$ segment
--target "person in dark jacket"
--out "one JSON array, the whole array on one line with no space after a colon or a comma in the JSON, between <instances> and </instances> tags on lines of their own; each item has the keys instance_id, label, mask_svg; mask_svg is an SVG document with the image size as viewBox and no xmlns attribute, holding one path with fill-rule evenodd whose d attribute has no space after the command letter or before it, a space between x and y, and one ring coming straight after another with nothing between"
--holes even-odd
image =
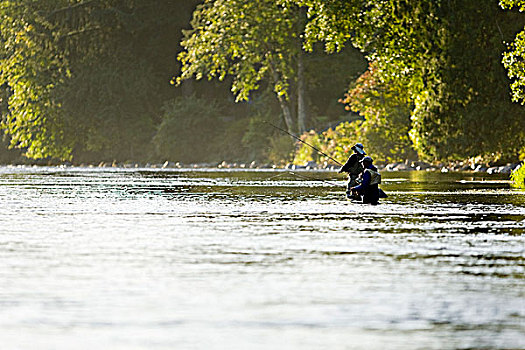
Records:
<instances>
[{"instance_id":1,"label":"person in dark jacket","mask_svg":"<svg viewBox=\"0 0 525 350\"><path fill-rule=\"evenodd\" d=\"M378 171L376 167L373 165L373 161L371 157L367 156L361 160L364 169L362 175L362 182L357 186L352 187L351 191L354 195L358 195L362 198L362 202L366 204L370 204L377 205L380 197L380 191L378 186L381 182L381 176Z\"/></svg>"},{"instance_id":2,"label":"person in dark jacket","mask_svg":"<svg viewBox=\"0 0 525 350\"><path fill-rule=\"evenodd\" d=\"M364 150L364 146L360 143L357 143L351 148L354 152L348 159L344 165L340 168L339 173L346 172L348 173L348 178L347 189L346 194L348 198L352 198L351 188L358 185L358 179L364 169L360 162L366 154Z\"/></svg>"}]
</instances>

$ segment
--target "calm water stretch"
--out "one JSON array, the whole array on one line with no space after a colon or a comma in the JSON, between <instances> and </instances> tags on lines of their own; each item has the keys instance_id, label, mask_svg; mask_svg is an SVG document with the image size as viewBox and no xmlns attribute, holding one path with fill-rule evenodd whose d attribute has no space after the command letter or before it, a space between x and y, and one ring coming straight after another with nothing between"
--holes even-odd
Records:
<instances>
[{"instance_id":1,"label":"calm water stretch","mask_svg":"<svg viewBox=\"0 0 525 350\"><path fill-rule=\"evenodd\" d=\"M344 177L335 173L268 171L201 171L132 169L0 168L0 349L393 349L525 349L525 192L511 190L504 176L449 173L383 173L383 188L390 196L377 206L359 205L344 199Z\"/></svg>"}]
</instances>

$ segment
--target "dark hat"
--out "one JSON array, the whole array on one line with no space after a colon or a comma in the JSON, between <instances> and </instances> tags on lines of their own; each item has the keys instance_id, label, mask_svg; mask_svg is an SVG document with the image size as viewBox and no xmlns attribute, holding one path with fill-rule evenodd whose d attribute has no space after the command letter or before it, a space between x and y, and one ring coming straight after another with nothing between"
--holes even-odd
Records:
<instances>
[{"instance_id":1,"label":"dark hat","mask_svg":"<svg viewBox=\"0 0 525 350\"><path fill-rule=\"evenodd\" d=\"M366 152L364 150L364 146L360 143L356 143L353 147L352 145L352 149L356 151L356 152L361 154L362 155L366 155Z\"/></svg>"},{"instance_id":2,"label":"dark hat","mask_svg":"<svg viewBox=\"0 0 525 350\"><path fill-rule=\"evenodd\" d=\"M361 162L368 162L373 163L373 159L369 156L367 156L363 157L360 161Z\"/></svg>"}]
</instances>

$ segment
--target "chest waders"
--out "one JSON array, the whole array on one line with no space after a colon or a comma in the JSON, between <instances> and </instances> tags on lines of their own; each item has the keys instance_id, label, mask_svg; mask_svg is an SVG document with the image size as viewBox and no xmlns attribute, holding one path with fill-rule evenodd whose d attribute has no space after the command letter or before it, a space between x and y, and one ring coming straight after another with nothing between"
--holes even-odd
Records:
<instances>
[{"instance_id":1,"label":"chest waders","mask_svg":"<svg viewBox=\"0 0 525 350\"><path fill-rule=\"evenodd\" d=\"M350 194L350 189L355 186L356 186L360 183L359 178L359 177L363 170L363 167L361 163L357 162L355 164L348 169L349 179L348 177L347 190L347 194Z\"/></svg>"},{"instance_id":2,"label":"chest waders","mask_svg":"<svg viewBox=\"0 0 525 350\"><path fill-rule=\"evenodd\" d=\"M364 171L369 173L371 176L370 185L376 185L381 184L381 175L377 172L371 169L365 169Z\"/></svg>"},{"instance_id":3,"label":"chest waders","mask_svg":"<svg viewBox=\"0 0 525 350\"><path fill-rule=\"evenodd\" d=\"M370 169L365 169L364 172L370 174L370 181L369 185L365 190L363 194L362 199L363 203L367 204L378 205L379 196L379 190L378 186L381 182L381 175L377 171Z\"/></svg>"}]
</instances>

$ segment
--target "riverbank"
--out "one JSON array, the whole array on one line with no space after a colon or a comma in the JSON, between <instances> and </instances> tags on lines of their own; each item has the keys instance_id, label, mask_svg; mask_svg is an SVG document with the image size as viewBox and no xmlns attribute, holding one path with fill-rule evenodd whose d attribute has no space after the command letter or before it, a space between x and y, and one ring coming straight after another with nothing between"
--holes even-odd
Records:
<instances>
[{"instance_id":1,"label":"riverbank","mask_svg":"<svg viewBox=\"0 0 525 350\"><path fill-rule=\"evenodd\" d=\"M340 166L330 163L318 164L314 162L308 162L302 165L293 164L279 165L264 163L259 163L254 161L250 163L236 162L223 162L193 163L186 164L179 162L167 161L163 163L113 162L101 162L97 164L76 163L48 163L38 162L34 164L4 164L0 166L15 167L33 167L46 166L69 167L94 168L141 168L164 169L208 169L212 168L223 169L273 169L296 170L323 171L338 171ZM448 173L449 172L466 172L496 174L509 174L518 167L520 163L509 163L502 165L489 166L491 165L465 162L455 162L446 164L442 163L433 164L419 161L412 161L408 160L404 162L388 163L377 163L376 165L380 171L394 172L399 171L424 171Z\"/></svg>"}]
</instances>

